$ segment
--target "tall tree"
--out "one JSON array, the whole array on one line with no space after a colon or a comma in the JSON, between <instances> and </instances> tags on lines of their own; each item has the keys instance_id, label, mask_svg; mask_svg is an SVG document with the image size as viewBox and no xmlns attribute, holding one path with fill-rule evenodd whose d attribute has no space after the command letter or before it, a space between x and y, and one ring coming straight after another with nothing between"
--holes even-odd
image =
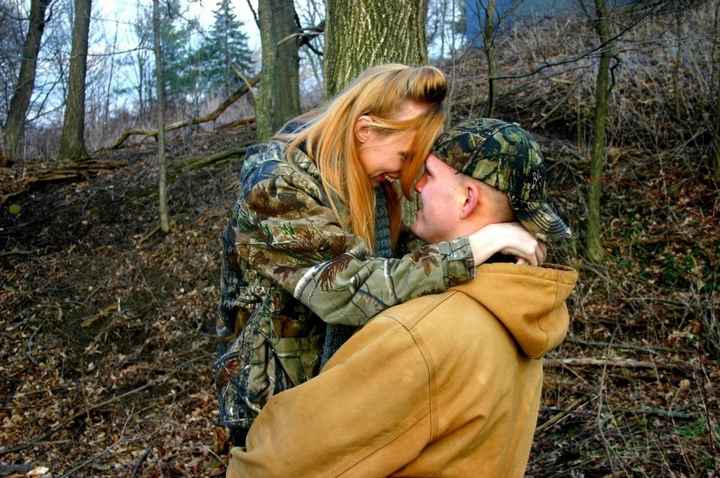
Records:
<instances>
[{"instance_id":1,"label":"tall tree","mask_svg":"<svg viewBox=\"0 0 720 478\"><path fill-rule=\"evenodd\" d=\"M0 0L0 32L4 33L0 37L0 119L6 120L11 99L14 93L22 58L22 51L26 36L26 32L21 19L22 13L18 11L18 4Z\"/></svg>"},{"instance_id":2,"label":"tall tree","mask_svg":"<svg viewBox=\"0 0 720 478\"><path fill-rule=\"evenodd\" d=\"M164 70L163 59L163 50L161 38L160 11L159 0L153 0L153 18L154 50L156 66L156 83L158 102L158 149L159 171L159 198L160 228L165 233L169 232L169 222L167 200L166 167L165 146L165 108L166 104L165 93L165 84L163 76Z\"/></svg>"},{"instance_id":3,"label":"tall tree","mask_svg":"<svg viewBox=\"0 0 720 478\"><path fill-rule=\"evenodd\" d=\"M712 89L714 90L713 135L714 176L716 181L720 182L720 3L716 3L714 11L713 38L713 50L712 62L713 66L712 77Z\"/></svg>"},{"instance_id":4,"label":"tall tree","mask_svg":"<svg viewBox=\"0 0 720 478\"><path fill-rule=\"evenodd\" d=\"M496 72L495 37L496 15L496 0L487 0L487 4L484 9L485 21L483 36L483 49L487 63L488 87L486 117L493 117L494 113L495 91L495 86L494 77Z\"/></svg>"},{"instance_id":5,"label":"tall tree","mask_svg":"<svg viewBox=\"0 0 720 478\"><path fill-rule=\"evenodd\" d=\"M335 95L352 79L369 66L394 62L409 64L421 64L427 62L425 23L427 8L426 0L398 0L391 2L384 0L361 0L350 2L343 0L327 0L327 11L325 66L326 92L328 96Z\"/></svg>"},{"instance_id":6,"label":"tall tree","mask_svg":"<svg viewBox=\"0 0 720 478\"><path fill-rule=\"evenodd\" d=\"M194 85L195 70L190 68L192 52L192 45L191 38L194 25L186 21L181 14L181 5L180 0L163 0L159 6L161 43L163 47L163 76L166 88L165 92L168 101L179 101Z\"/></svg>"},{"instance_id":7,"label":"tall tree","mask_svg":"<svg viewBox=\"0 0 720 478\"><path fill-rule=\"evenodd\" d=\"M233 73L232 64L237 65L242 71L247 72L252 71L252 53L248 45L248 35L243 31L244 25L237 18L232 9L231 0L221 0L217 8L214 12L214 22L207 38L203 43L200 51L204 77L208 80L207 85L214 87L223 86L223 96L227 97L238 85L242 80Z\"/></svg>"},{"instance_id":8,"label":"tall tree","mask_svg":"<svg viewBox=\"0 0 720 478\"><path fill-rule=\"evenodd\" d=\"M91 7L91 0L74 0L74 14L68 91L66 100L63 127L60 142L59 160L76 160L88 158L84 139L85 117L85 84L87 68L88 41Z\"/></svg>"},{"instance_id":9,"label":"tall tree","mask_svg":"<svg viewBox=\"0 0 720 478\"><path fill-rule=\"evenodd\" d=\"M262 48L262 68L260 92L256 100L257 136L260 141L267 139L288 120L300 113L299 88L299 59L297 37L298 29L295 22L296 15L293 0L259 0L258 11Z\"/></svg>"},{"instance_id":10,"label":"tall tree","mask_svg":"<svg viewBox=\"0 0 720 478\"><path fill-rule=\"evenodd\" d=\"M594 119L593 123L594 133L591 156L591 175L588 196L588 217L586 231L586 251L588 259L595 262L600 261L604 255L601 241L600 206L602 191L602 178L605 164L606 150L606 130L610 87L609 74L609 65L613 52L610 29L609 9L606 0L594 0L595 6L593 25L601 45L604 45L600 53L600 59L596 79Z\"/></svg>"},{"instance_id":11,"label":"tall tree","mask_svg":"<svg viewBox=\"0 0 720 478\"><path fill-rule=\"evenodd\" d=\"M51 0L32 0L29 25L22 52L22 60L19 74L9 108L5 131L4 155L0 156L0 166L4 166L11 162L16 161L22 156L21 148L24 138L24 131L27 112L34 88L38 55L40 50L41 40L46 21L46 10Z\"/></svg>"}]
</instances>

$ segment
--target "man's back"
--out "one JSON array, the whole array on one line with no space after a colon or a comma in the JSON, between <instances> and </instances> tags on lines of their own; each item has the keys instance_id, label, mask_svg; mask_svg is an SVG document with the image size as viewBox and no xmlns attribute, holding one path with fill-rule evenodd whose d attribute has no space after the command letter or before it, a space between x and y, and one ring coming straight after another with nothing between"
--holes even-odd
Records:
<instances>
[{"instance_id":1,"label":"man's back","mask_svg":"<svg viewBox=\"0 0 720 478\"><path fill-rule=\"evenodd\" d=\"M559 343L567 330L568 316L564 302L578 277L574 271L497 264L480 267L474 281L446 293L420 298L387 310L354 335L331 359L319 377L272 398L249 434L247 451L234 450L230 476L335 476L521 476L525 469L537 417L542 381L542 362L528 357L538 357Z\"/></svg>"}]
</instances>

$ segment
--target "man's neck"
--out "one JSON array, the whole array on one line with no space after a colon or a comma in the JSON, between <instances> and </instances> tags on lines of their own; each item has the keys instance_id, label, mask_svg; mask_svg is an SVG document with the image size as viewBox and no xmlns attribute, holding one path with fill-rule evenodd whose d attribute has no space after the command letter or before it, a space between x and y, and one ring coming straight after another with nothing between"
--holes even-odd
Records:
<instances>
[{"instance_id":1,"label":"man's neck","mask_svg":"<svg viewBox=\"0 0 720 478\"><path fill-rule=\"evenodd\" d=\"M491 224L494 224L500 222L489 218L480 216L476 216L478 217L469 218L460 222L456 228L455 234L452 236L456 238L462 236L467 236L480 229Z\"/></svg>"}]
</instances>

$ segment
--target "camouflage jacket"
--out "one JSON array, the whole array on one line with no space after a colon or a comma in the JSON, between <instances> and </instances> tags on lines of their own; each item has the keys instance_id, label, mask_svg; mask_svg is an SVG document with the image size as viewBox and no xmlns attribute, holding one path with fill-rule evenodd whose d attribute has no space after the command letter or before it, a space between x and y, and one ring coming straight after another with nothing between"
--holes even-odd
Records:
<instances>
[{"instance_id":1,"label":"camouflage jacket","mask_svg":"<svg viewBox=\"0 0 720 478\"><path fill-rule=\"evenodd\" d=\"M317 374L325 323L361 326L384 309L422 295L443 291L456 284L470 280L474 272L472 253L466 238L424 246L403 257L390 259L374 257L363 242L339 223L323 187L317 167L301 150L287 158L285 143L273 141L249 150L240 173L240 193L223 236L220 318L218 330L226 345L215 365L215 376L220 405L220 420L225 426L247 428L261 408L273 394L303 382ZM340 217L348 213L341 202L335 201Z\"/></svg>"}]
</instances>

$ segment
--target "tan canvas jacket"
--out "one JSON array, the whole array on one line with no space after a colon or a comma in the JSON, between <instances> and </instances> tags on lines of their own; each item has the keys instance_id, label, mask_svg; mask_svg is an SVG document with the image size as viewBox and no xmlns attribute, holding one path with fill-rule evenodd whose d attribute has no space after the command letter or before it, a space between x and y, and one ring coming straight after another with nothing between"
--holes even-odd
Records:
<instances>
[{"instance_id":1,"label":"tan canvas jacket","mask_svg":"<svg viewBox=\"0 0 720 478\"><path fill-rule=\"evenodd\" d=\"M233 448L228 477L373 477L396 476L521 477L526 467L538 413L543 377L541 356L561 342L568 329L568 313L565 301L578 279L575 270L499 264L479 266L472 281L441 294L422 297L384 311L360 330L336 353L318 377L273 397L262 411L248 434L247 449Z\"/></svg>"}]
</instances>

